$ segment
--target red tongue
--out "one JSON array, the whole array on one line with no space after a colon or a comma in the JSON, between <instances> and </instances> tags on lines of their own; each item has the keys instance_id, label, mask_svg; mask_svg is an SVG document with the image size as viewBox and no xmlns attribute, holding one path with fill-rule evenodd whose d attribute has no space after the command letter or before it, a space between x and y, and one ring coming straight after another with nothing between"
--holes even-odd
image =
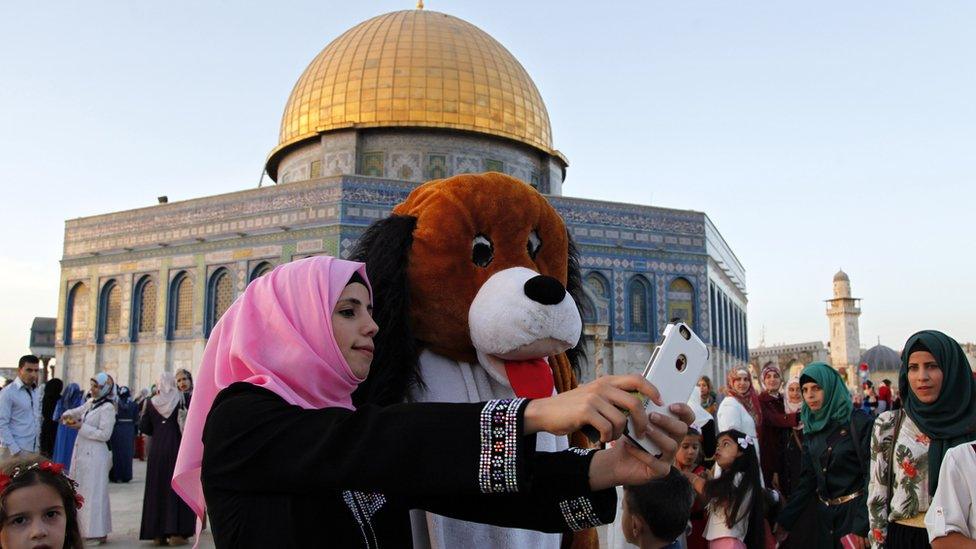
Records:
<instances>
[{"instance_id":1,"label":"red tongue","mask_svg":"<svg viewBox=\"0 0 976 549\"><path fill-rule=\"evenodd\" d=\"M505 367L507 376L516 395L525 398L546 398L552 396L554 389L554 382L552 372L548 363L544 358L538 358L521 361L505 361Z\"/></svg>"}]
</instances>

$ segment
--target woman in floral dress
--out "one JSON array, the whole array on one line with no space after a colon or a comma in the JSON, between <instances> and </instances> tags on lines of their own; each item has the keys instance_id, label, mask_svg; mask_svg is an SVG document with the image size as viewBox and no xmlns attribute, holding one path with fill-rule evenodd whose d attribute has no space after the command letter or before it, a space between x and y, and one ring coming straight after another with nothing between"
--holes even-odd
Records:
<instances>
[{"instance_id":1,"label":"woman in floral dress","mask_svg":"<svg viewBox=\"0 0 976 549\"><path fill-rule=\"evenodd\" d=\"M953 446L976 438L973 430L976 425L976 385L964 352L955 340L938 331L922 331L910 337L902 353L902 365L899 377L899 389L904 401L904 409L881 413L874 425L872 437L872 457L868 504L872 546L890 549L929 547L924 519L937 486L940 466L946 451Z\"/></svg>"}]
</instances>

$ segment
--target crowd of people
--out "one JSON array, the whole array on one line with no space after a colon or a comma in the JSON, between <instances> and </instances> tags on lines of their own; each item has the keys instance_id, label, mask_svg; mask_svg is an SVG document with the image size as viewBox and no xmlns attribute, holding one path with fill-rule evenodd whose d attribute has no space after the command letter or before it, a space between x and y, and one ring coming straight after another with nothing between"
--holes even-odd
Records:
<instances>
[{"instance_id":1,"label":"crowd of people","mask_svg":"<svg viewBox=\"0 0 976 549\"><path fill-rule=\"evenodd\" d=\"M747 365L733 367L719 390L704 376L690 402L669 407L674 416L645 413L639 395L659 402L658 390L638 376L609 376L548 397L503 399L480 403L409 403L386 405L354 402L354 390L370 375L376 326L371 313L372 292L362 264L322 257L290 263L252 284L225 314L209 339L195 386L189 370L161 374L157 384L134 397L103 371L92 377L85 395L79 386L52 379L38 387L38 359L22 357L16 379L0 393L0 548L19 547L17 539L52 535L51 547L81 547L84 539L103 543L111 530L108 484L131 481L133 459L148 460L140 538L160 544L184 544L209 522L218 547L320 546L326 519L330 546L411 546L411 510L426 510L460 520L563 535L611 522L610 545L679 548L934 548L976 546L976 380L960 344L939 331L919 331L905 342L896 391L864 384L854 395L836 369L816 361L788 378L774 365L764 367L755 378ZM536 434L564 436L590 424L600 432L600 448L539 451ZM663 452L654 457L621 438L629 415L636 433L651 438ZM459 542L457 530L441 533Z\"/></svg>"},{"instance_id":2,"label":"crowd of people","mask_svg":"<svg viewBox=\"0 0 976 549\"><path fill-rule=\"evenodd\" d=\"M720 397L707 377L701 377L696 400L705 418L697 424L716 423L717 443L711 443L707 431L691 429L675 457L675 466L688 478L697 495L691 509L689 525L674 547L788 547L792 548L881 547L889 549L967 547L976 546L976 443L976 378L960 345L942 332L927 330L911 335L904 347L897 392L891 390L891 382L884 379L878 391L867 381L856 391L850 390L838 371L824 363L811 363L786 381L776 365L765 366L754 381L748 366L733 367Z\"/></svg>"},{"instance_id":3,"label":"crowd of people","mask_svg":"<svg viewBox=\"0 0 976 549\"><path fill-rule=\"evenodd\" d=\"M186 370L161 375L157 384L141 391L134 399L129 387L117 385L109 374L101 372L92 377L86 392L76 383L65 384L56 377L38 384L39 359L31 354L20 358L17 376L0 393L0 451L4 459L0 469L0 499L0 517L11 517L7 494L24 472L30 470L31 486L44 485L61 494L77 495L77 505L61 506L63 515L71 507L69 520L78 535L67 535L64 547L75 547L69 543L105 543L112 529L108 484L127 483L133 479L133 462L137 459L148 461L140 537L160 545L182 545L194 533L193 511L175 494L170 484L181 439L182 428L193 390L191 373ZM0 548L20 546L4 541L7 523L4 518L0 523Z\"/></svg>"}]
</instances>

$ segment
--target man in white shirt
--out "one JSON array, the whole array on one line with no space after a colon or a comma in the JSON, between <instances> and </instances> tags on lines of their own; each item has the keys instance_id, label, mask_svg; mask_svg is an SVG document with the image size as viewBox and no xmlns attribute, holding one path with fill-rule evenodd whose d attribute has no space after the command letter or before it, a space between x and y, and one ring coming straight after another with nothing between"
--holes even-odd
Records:
<instances>
[{"instance_id":1,"label":"man in white shirt","mask_svg":"<svg viewBox=\"0 0 976 549\"><path fill-rule=\"evenodd\" d=\"M38 451L38 443L41 420L41 396L37 386L40 359L32 355L26 355L20 358L18 366L18 377L0 392L0 457L16 455L23 451L35 453Z\"/></svg>"}]
</instances>

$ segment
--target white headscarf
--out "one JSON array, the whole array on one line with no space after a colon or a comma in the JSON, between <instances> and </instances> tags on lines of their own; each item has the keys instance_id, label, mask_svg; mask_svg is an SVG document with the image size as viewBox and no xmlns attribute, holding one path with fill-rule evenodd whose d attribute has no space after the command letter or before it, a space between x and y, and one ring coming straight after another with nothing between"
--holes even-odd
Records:
<instances>
[{"instance_id":1,"label":"white headscarf","mask_svg":"<svg viewBox=\"0 0 976 549\"><path fill-rule=\"evenodd\" d=\"M151 398L152 403L163 418L168 418L175 408L181 401L181 394L176 387L175 376L169 372L163 372L160 376L157 385L157 389L158 393Z\"/></svg>"},{"instance_id":2,"label":"white headscarf","mask_svg":"<svg viewBox=\"0 0 976 549\"><path fill-rule=\"evenodd\" d=\"M802 395L799 402L794 404L789 400L789 387L794 384L800 385L799 376L797 375L790 378L786 385L786 394L784 400L784 404L786 413L796 413L801 410L803 402Z\"/></svg>"}]
</instances>

